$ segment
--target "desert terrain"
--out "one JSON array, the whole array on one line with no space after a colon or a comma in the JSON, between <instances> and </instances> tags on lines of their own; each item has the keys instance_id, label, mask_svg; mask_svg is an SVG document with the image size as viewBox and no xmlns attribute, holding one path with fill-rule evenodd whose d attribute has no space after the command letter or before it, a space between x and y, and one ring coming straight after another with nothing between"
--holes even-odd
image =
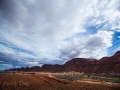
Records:
<instances>
[{"instance_id":1,"label":"desert terrain","mask_svg":"<svg viewBox=\"0 0 120 90\"><path fill-rule=\"evenodd\" d=\"M16 73L18 72L14 72L12 73L1 73L0 76L0 90L119 90L120 88L119 83L114 84L112 83L106 82L108 83L92 80L94 79L87 79L89 78L83 79L79 79L78 77L75 81L75 79L71 80L70 79L66 79L66 77L69 78L73 78L73 77L73 75L69 75L69 76L67 74L61 73L48 73L40 72L42 73L38 72L22 72ZM74 76L74 78L76 78L75 75ZM72 76L72 77L68 77L71 76ZM79 76L78 74L77 76Z\"/></svg>"},{"instance_id":2,"label":"desert terrain","mask_svg":"<svg viewBox=\"0 0 120 90\"><path fill-rule=\"evenodd\" d=\"M28 67L14 68L6 70L2 73L0 73L0 90L120 90L120 51L117 51L113 56L109 57L104 57L99 60L94 59L82 58L75 58L68 61L64 64L62 65L54 64L56 65L46 64L42 65L42 67L38 66Z\"/></svg>"}]
</instances>

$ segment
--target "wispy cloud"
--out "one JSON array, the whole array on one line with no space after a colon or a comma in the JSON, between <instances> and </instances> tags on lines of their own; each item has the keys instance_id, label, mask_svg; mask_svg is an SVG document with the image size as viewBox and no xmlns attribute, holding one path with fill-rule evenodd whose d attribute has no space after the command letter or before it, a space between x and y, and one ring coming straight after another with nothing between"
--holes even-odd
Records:
<instances>
[{"instance_id":1,"label":"wispy cloud","mask_svg":"<svg viewBox=\"0 0 120 90\"><path fill-rule=\"evenodd\" d=\"M12 65L13 65L15 60L16 61L17 61L18 66L26 65L24 63L28 65L34 65L30 62L34 62L34 64L38 65L42 62L47 63L62 63L69 59L77 57L100 58L107 55L110 47L114 48L114 43L118 40L113 38L118 37L120 36L115 33L118 33L120 29L120 9L119 0L91 0L93 1L86 0L82 1L78 0L43 0L9 0L1 0L0 3L0 52L5 54L6 55L11 55L11 62L7 62ZM0 59L0 61L5 61L1 59ZM117 47L116 48L118 51Z\"/></svg>"}]
</instances>

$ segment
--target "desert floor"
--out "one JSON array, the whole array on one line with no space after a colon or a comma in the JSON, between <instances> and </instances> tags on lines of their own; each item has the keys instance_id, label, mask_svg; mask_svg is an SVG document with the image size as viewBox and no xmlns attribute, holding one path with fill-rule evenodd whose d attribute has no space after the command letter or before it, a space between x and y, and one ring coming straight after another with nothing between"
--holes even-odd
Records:
<instances>
[{"instance_id":1,"label":"desert floor","mask_svg":"<svg viewBox=\"0 0 120 90\"><path fill-rule=\"evenodd\" d=\"M51 75L53 74L39 73L2 73L4 74L0 74L0 90L120 90L120 86L116 85L112 85L114 84L107 82L109 83L102 83L98 81L94 81L90 79L85 79L73 81L63 79L59 79L55 77L55 74Z\"/></svg>"}]
</instances>

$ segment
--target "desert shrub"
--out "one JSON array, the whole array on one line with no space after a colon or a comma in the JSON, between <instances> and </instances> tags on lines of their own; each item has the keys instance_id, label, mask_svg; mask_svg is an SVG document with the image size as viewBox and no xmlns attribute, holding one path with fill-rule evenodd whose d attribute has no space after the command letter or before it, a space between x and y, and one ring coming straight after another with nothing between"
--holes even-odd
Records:
<instances>
[{"instance_id":1,"label":"desert shrub","mask_svg":"<svg viewBox=\"0 0 120 90\"><path fill-rule=\"evenodd\" d=\"M94 79L98 78L95 76L90 77L93 79Z\"/></svg>"},{"instance_id":2,"label":"desert shrub","mask_svg":"<svg viewBox=\"0 0 120 90\"><path fill-rule=\"evenodd\" d=\"M82 75L76 75L78 74L74 75L68 75L64 74L66 75L59 75L55 76L56 78L68 80L72 81L82 79Z\"/></svg>"},{"instance_id":3,"label":"desert shrub","mask_svg":"<svg viewBox=\"0 0 120 90\"><path fill-rule=\"evenodd\" d=\"M86 75L89 77L87 78L90 78L90 74Z\"/></svg>"},{"instance_id":4,"label":"desert shrub","mask_svg":"<svg viewBox=\"0 0 120 90\"><path fill-rule=\"evenodd\" d=\"M15 74L15 72L12 73Z\"/></svg>"},{"instance_id":5,"label":"desert shrub","mask_svg":"<svg viewBox=\"0 0 120 90\"><path fill-rule=\"evenodd\" d=\"M26 73L29 74L37 74L35 73Z\"/></svg>"}]
</instances>

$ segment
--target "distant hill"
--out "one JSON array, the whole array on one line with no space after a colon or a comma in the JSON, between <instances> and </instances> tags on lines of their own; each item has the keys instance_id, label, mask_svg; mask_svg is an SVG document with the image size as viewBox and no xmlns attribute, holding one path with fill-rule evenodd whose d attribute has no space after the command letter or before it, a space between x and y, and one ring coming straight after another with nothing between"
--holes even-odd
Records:
<instances>
[{"instance_id":1,"label":"distant hill","mask_svg":"<svg viewBox=\"0 0 120 90\"><path fill-rule=\"evenodd\" d=\"M109 57L104 57L99 60L86 58L75 58L69 61L62 65L54 64L56 65L46 64L45 64L41 67L37 66L31 67L27 67L17 68L6 70L7 71L33 71L48 72L68 72L73 71L80 72L89 73L108 74L119 74L120 76L120 51L117 51L113 56Z\"/></svg>"}]
</instances>

